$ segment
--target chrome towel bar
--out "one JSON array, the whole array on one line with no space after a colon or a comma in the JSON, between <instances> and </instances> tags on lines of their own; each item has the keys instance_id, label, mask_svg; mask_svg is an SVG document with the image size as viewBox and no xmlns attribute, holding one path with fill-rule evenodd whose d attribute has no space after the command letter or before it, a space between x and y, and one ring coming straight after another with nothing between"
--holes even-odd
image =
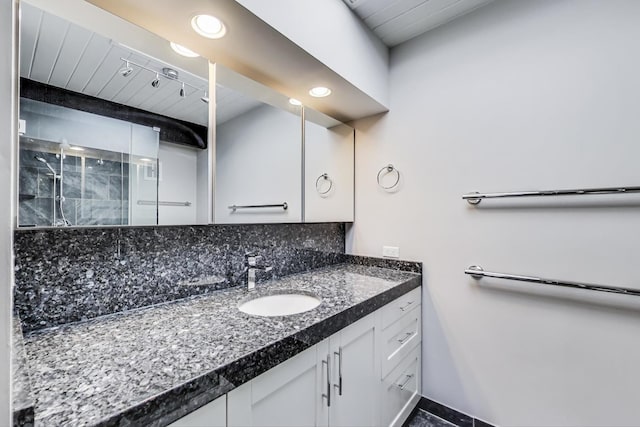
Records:
<instances>
[{"instance_id":1,"label":"chrome towel bar","mask_svg":"<svg viewBox=\"0 0 640 427\"><path fill-rule=\"evenodd\" d=\"M156 204L160 206L182 206L187 207L192 205L192 203L188 201L183 202L163 201L158 201L158 202L150 200L138 200L136 204L141 205L155 206Z\"/></svg>"},{"instance_id":2,"label":"chrome towel bar","mask_svg":"<svg viewBox=\"0 0 640 427\"><path fill-rule=\"evenodd\" d=\"M577 189L555 190L531 191L492 193L478 193L476 192L462 195L462 199L473 205L479 204L483 199L498 198L527 197L554 196L587 195L618 194L623 194L636 193L640 192L640 186L633 186L631 187L611 187L597 188Z\"/></svg>"},{"instance_id":3,"label":"chrome towel bar","mask_svg":"<svg viewBox=\"0 0 640 427\"><path fill-rule=\"evenodd\" d=\"M228 208L235 212L238 209L248 209L269 208L281 208L286 211L288 209L288 205L287 202L284 202L280 204L274 204L252 205L234 205L228 206Z\"/></svg>"},{"instance_id":4,"label":"chrome towel bar","mask_svg":"<svg viewBox=\"0 0 640 427\"><path fill-rule=\"evenodd\" d=\"M581 289L620 294L629 295L640 296L640 289L635 289L622 287L601 285L577 282L549 279L537 277L484 271L482 267L475 265L465 270L465 274L471 275L474 279L480 279L483 277L487 277L527 282L540 284L557 286Z\"/></svg>"}]
</instances>

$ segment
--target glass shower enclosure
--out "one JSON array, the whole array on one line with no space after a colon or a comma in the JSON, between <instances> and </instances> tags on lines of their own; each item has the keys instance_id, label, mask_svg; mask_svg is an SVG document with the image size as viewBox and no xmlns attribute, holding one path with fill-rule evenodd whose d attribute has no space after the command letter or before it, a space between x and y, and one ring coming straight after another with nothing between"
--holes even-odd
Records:
<instances>
[{"instance_id":1,"label":"glass shower enclosure","mask_svg":"<svg viewBox=\"0 0 640 427\"><path fill-rule=\"evenodd\" d=\"M18 222L20 227L50 227L116 225L157 225L158 215L158 184L161 174L158 166L159 134L157 129L21 97L20 101L19 192Z\"/></svg>"}]
</instances>

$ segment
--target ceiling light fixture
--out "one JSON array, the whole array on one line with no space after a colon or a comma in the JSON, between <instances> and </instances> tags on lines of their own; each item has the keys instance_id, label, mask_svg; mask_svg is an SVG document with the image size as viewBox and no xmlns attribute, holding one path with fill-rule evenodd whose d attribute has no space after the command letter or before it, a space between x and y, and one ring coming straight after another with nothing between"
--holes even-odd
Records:
<instances>
[{"instance_id":1,"label":"ceiling light fixture","mask_svg":"<svg viewBox=\"0 0 640 427\"><path fill-rule=\"evenodd\" d=\"M132 66L134 66L155 74L155 78L151 81L151 86L155 88L160 87L160 74L164 78L174 81L180 84L179 96L183 98L187 98L186 87L187 86L193 89L192 94L199 93L205 93L200 99L205 103L209 103L209 99L207 86L197 86L179 78L179 73L177 70L167 67L165 67L160 70L148 67L135 62L120 58L124 62L126 62L126 68L133 70ZM173 83L169 82L169 87L171 88Z\"/></svg>"},{"instance_id":2,"label":"ceiling light fixture","mask_svg":"<svg viewBox=\"0 0 640 427\"><path fill-rule=\"evenodd\" d=\"M193 29L199 34L204 37L212 39L217 39L223 37L226 33L226 28L223 22L219 19L213 16L209 15L197 15L192 18L191 23Z\"/></svg>"},{"instance_id":3,"label":"ceiling light fixture","mask_svg":"<svg viewBox=\"0 0 640 427\"><path fill-rule=\"evenodd\" d=\"M179 75L178 71L168 67L164 67L163 69L162 67L162 74L166 77L173 80L178 80Z\"/></svg>"},{"instance_id":4,"label":"ceiling light fixture","mask_svg":"<svg viewBox=\"0 0 640 427\"><path fill-rule=\"evenodd\" d=\"M309 94L314 97L318 97L317 98L329 96L332 92L330 88L319 86L313 88L309 90Z\"/></svg>"},{"instance_id":5,"label":"ceiling light fixture","mask_svg":"<svg viewBox=\"0 0 640 427\"><path fill-rule=\"evenodd\" d=\"M72 146L68 148L71 150L78 151L84 151L86 150L82 147L76 146Z\"/></svg>"},{"instance_id":6,"label":"ceiling light fixture","mask_svg":"<svg viewBox=\"0 0 640 427\"><path fill-rule=\"evenodd\" d=\"M199 57L199 55L198 54L183 46L173 42L170 42L170 45L173 50L177 53L183 56L191 58Z\"/></svg>"},{"instance_id":7,"label":"ceiling light fixture","mask_svg":"<svg viewBox=\"0 0 640 427\"><path fill-rule=\"evenodd\" d=\"M133 72L133 68L130 65L129 61L126 61L125 59L125 67L121 68L119 71L119 72L123 77L127 77L128 76Z\"/></svg>"},{"instance_id":8,"label":"ceiling light fixture","mask_svg":"<svg viewBox=\"0 0 640 427\"><path fill-rule=\"evenodd\" d=\"M302 105L301 101L298 100L294 98L290 98L289 101L290 104L296 106L300 106Z\"/></svg>"}]
</instances>

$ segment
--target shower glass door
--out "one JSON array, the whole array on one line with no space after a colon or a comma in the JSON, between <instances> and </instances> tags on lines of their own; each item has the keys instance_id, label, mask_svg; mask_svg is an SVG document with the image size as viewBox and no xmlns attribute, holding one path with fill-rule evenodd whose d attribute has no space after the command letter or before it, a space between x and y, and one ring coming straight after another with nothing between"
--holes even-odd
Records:
<instances>
[{"instance_id":1,"label":"shower glass door","mask_svg":"<svg viewBox=\"0 0 640 427\"><path fill-rule=\"evenodd\" d=\"M158 132L151 128L47 103L21 98L20 105L21 130L20 135L19 202L18 222L20 227L47 227L156 224L157 219L157 180L159 175L156 167L159 147ZM138 200L144 200L146 204L138 209ZM147 169L139 165L151 165Z\"/></svg>"}]
</instances>

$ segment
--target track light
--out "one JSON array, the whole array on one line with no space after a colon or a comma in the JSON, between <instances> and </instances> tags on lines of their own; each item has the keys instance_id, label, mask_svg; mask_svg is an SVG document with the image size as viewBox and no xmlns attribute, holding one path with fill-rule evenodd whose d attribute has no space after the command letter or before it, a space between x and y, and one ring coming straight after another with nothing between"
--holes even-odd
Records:
<instances>
[{"instance_id":1,"label":"track light","mask_svg":"<svg viewBox=\"0 0 640 427\"><path fill-rule=\"evenodd\" d=\"M129 61L125 61L126 64L125 67L121 68L119 71L119 72L123 77L127 77L128 76L133 72L133 68L130 66Z\"/></svg>"},{"instance_id":2,"label":"track light","mask_svg":"<svg viewBox=\"0 0 640 427\"><path fill-rule=\"evenodd\" d=\"M208 104L209 100L208 90L205 89L179 79L179 73L177 70L167 67L165 67L160 70L151 68L123 58L119 58L125 63L125 67L121 68L118 73L125 77L131 74L135 70L131 67L134 66L155 74L155 78L151 82L151 86L157 89L160 85L160 78L161 74L164 79L172 80L180 84L179 96L182 98L187 98L186 85L193 89L192 94L204 92L204 95L200 98L202 102ZM169 88L173 87L171 82L169 84Z\"/></svg>"},{"instance_id":3,"label":"track light","mask_svg":"<svg viewBox=\"0 0 640 427\"><path fill-rule=\"evenodd\" d=\"M162 74L167 78L173 80L178 80L179 76L179 72L174 69L168 67L164 67L163 69L162 67Z\"/></svg>"}]
</instances>

